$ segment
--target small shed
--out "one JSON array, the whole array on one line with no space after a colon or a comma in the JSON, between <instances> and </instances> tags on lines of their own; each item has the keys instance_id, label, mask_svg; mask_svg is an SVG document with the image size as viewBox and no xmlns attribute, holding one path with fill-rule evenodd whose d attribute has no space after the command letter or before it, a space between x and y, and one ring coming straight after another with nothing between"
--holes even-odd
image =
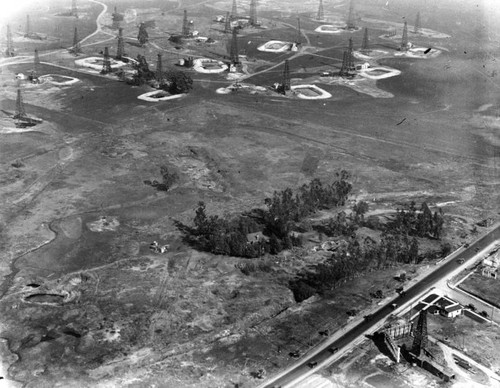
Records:
<instances>
[{"instance_id":1,"label":"small shed","mask_svg":"<svg viewBox=\"0 0 500 388\"><path fill-rule=\"evenodd\" d=\"M456 305L452 305L444 307L441 311L441 314L449 318L453 318L456 317L461 314L463 310L463 306L462 306L459 304L454 304Z\"/></svg>"}]
</instances>

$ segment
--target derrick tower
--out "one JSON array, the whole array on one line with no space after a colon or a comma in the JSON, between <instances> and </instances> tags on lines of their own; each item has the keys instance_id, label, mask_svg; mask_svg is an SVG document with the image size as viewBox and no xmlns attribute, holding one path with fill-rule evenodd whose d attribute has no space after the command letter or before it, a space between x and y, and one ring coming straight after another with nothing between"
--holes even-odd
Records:
<instances>
[{"instance_id":1,"label":"derrick tower","mask_svg":"<svg viewBox=\"0 0 500 388\"><path fill-rule=\"evenodd\" d=\"M7 57L11 57L15 56L14 48L13 43L12 33L11 32L10 25L7 25L7 36L6 34L7 40L7 47L5 53L5 54Z\"/></svg>"},{"instance_id":2,"label":"derrick tower","mask_svg":"<svg viewBox=\"0 0 500 388\"><path fill-rule=\"evenodd\" d=\"M226 13L225 22L224 33L231 33L231 23L230 12L228 12Z\"/></svg>"},{"instance_id":3,"label":"derrick tower","mask_svg":"<svg viewBox=\"0 0 500 388\"><path fill-rule=\"evenodd\" d=\"M22 119L27 117L23 100L22 95L21 89L19 86L17 90L16 107L16 111L14 116L12 117L15 119Z\"/></svg>"},{"instance_id":4,"label":"derrick tower","mask_svg":"<svg viewBox=\"0 0 500 388\"><path fill-rule=\"evenodd\" d=\"M354 7L353 0L351 0L350 3L347 21L346 28L346 29L351 30L355 29L356 28L354 22Z\"/></svg>"},{"instance_id":5,"label":"derrick tower","mask_svg":"<svg viewBox=\"0 0 500 388\"><path fill-rule=\"evenodd\" d=\"M162 63L162 54L158 52L157 57L156 73L155 77L157 81L161 84L163 76Z\"/></svg>"},{"instance_id":6,"label":"derrick tower","mask_svg":"<svg viewBox=\"0 0 500 388\"><path fill-rule=\"evenodd\" d=\"M26 27L25 36L29 36L31 33L31 26L29 13L26 17Z\"/></svg>"},{"instance_id":7,"label":"derrick tower","mask_svg":"<svg viewBox=\"0 0 500 388\"><path fill-rule=\"evenodd\" d=\"M418 319L416 328L414 330L413 335L414 339L412 347L412 352L418 356L420 356L421 351L426 348L428 343L427 322L427 310L421 310Z\"/></svg>"},{"instance_id":8,"label":"derrick tower","mask_svg":"<svg viewBox=\"0 0 500 388\"><path fill-rule=\"evenodd\" d=\"M287 91L291 89L290 84L290 75L289 64L288 60L285 60L284 64L283 77L282 84L282 88L283 94L286 94L286 90Z\"/></svg>"},{"instance_id":9,"label":"derrick tower","mask_svg":"<svg viewBox=\"0 0 500 388\"><path fill-rule=\"evenodd\" d=\"M78 36L77 27L74 27L74 33L73 46L68 50L75 55L77 55L82 52L79 41Z\"/></svg>"},{"instance_id":10,"label":"derrick tower","mask_svg":"<svg viewBox=\"0 0 500 388\"><path fill-rule=\"evenodd\" d=\"M300 21L300 17L297 16L297 28L295 42L297 45L301 44L302 40L301 25Z\"/></svg>"},{"instance_id":11,"label":"derrick tower","mask_svg":"<svg viewBox=\"0 0 500 388\"><path fill-rule=\"evenodd\" d=\"M38 49L35 49L34 52L34 71L35 73L39 70L38 69L40 62L39 56Z\"/></svg>"},{"instance_id":12,"label":"derrick tower","mask_svg":"<svg viewBox=\"0 0 500 388\"><path fill-rule=\"evenodd\" d=\"M237 16L237 5L236 0L233 0L232 4L231 17L232 18L236 18Z\"/></svg>"},{"instance_id":13,"label":"derrick tower","mask_svg":"<svg viewBox=\"0 0 500 388\"><path fill-rule=\"evenodd\" d=\"M361 48L361 51L369 51L369 45L368 32L368 28L365 27L364 32Z\"/></svg>"},{"instance_id":14,"label":"derrick tower","mask_svg":"<svg viewBox=\"0 0 500 388\"><path fill-rule=\"evenodd\" d=\"M317 20L324 20L324 13L323 2L324 1L320 0L317 14Z\"/></svg>"},{"instance_id":15,"label":"derrick tower","mask_svg":"<svg viewBox=\"0 0 500 388\"><path fill-rule=\"evenodd\" d=\"M101 74L108 74L108 73L112 72L111 63L109 55L109 51L107 45L104 49L103 58L103 64L101 72Z\"/></svg>"},{"instance_id":16,"label":"derrick tower","mask_svg":"<svg viewBox=\"0 0 500 388\"><path fill-rule=\"evenodd\" d=\"M184 37L188 37L190 33L190 29L187 14L187 10L184 10L183 24L182 29L182 34Z\"/></svg>"},{"instance_id":17,"label":"derrick tower","mask_svg":"<svg viewBox=\"0 0 500 388\"><path fill-rule=\"evenodd\" d=\"M250 0L250 8L249 21L250 25L255 26L257 23L257 0Z\"/></svg>"},{"instance_id":18,"label":"derrick tower","mask_svg":"<svg viewBox=\"0 0 500 388\"><path fill-rule=\"evenodd\" d=\"M78 18L78 17L77 0L72 0L71 12L70 15L75 17Z\"/></svg>"},{"instance_id":19,"label":"derrick tower","mask_svg":"<svg viewBox=\"0 0 500 388\"><path fill-rule=\"evenodd\" d=\"M352 38L349 39L349 44L348 48L343 54L343 60L341 68L339 75L342 76L349 76L353 75L353 71L355 70L353 58L353 45Z\"/></svg>"},{"instance_id":20,"label":"derrick tower","mask_svg":"<svg viewBox=\"0 0 500 388\"><path fill-rule=\"evenodd\" d=\"M238 53L239 53L238 47L237 34L237 29L233 27L232 34L232 38L230 48L230 59L232 64L238 64L239 62L239 57Z\"/></svg>"},{"instance_id":21,"label":"derrick tower","mask_svg":"<svg viewBox=\"0 0 500 388\"><path fill-rule=\"evenodd\" d=\"M414 33L420 33L421 27L420 12L417 12L414 28Z\"/></svg>"},{"instance_id":22,"label":"derrick tower","mask_svg":"<svg viewBox=\"0 0 500 388\"><path fill-rule=\"evenodd\" d=\"M124 52L123 29L122 27L119 27L119 32L118 36L117 49L116 59L122 60L121 59L123 58Z\"/></svg>"},{"instance_id":23,"label":"derrick tower","mask_svg":"<svg viewBox=\"0 0 500 388\"><path fill-rule=\"evenodd\" d=\"M408 48L408 30L407 23L405 20L404 25L402 35L401 47L400 48L401 50L405 50L405 52Z\"/></svg>"}]
</instances>

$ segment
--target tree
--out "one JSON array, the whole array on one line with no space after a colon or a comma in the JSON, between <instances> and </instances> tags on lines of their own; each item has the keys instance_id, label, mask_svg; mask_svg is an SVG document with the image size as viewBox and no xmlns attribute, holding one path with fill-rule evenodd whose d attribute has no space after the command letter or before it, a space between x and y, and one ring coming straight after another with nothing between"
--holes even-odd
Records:
<instances>
[{"instance_id":1,"label":"tree","mask_svg":"<svg viewBox=\"0 0 500 388\"><path fill-rule=\"evenodd\" d=\"M147 33L146 27L144 23L141 23L139 26L139 30L137 39L140 45L143 46L148 42L149 38L148 31Z\"/></svg>"},{"instance_id":2,"label":"tree","mask_svg":"<svg viewBox=\"0 0 500 388\"><path fill-rule=\"evenodd\" d=\"M364 223L364 216L367 212L369 208L369 204L364 201L360 201L354 205L352 209L354 213L355 217L355 222L359 223L360 221Z\"/></svg>"},{"instance_id":3,"label":"tree","mask_svg":"<svg viewBox=\"0 0 500 388\"><path fill-rule=\"evenodd\" d=\"M159 86L164 90L168 91L171 94L175 94L188 93L192 89L193 81L191 77L185 73L181 71L175 70L171 70L166 72L163 78L167 80L167 82Z\"/></svg>"}]
</instances>

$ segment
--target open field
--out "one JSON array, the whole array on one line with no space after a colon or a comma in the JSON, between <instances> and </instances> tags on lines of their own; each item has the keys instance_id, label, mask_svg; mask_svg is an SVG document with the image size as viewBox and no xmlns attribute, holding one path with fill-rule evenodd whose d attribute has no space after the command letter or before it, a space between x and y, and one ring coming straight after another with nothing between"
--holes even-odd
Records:
<instances>
[{"instance_id":1,"label":"open field","mask_svg":"<svg viewBox=\"0 0 500 388\"><path fill-rule=\"evenodd\" d=\"M266 88L282 79L283 60L289 59L291 79L308 79L333 96L317 101L248 92L217 94L214 90L232 85L228 73L206 74L183 68L194 80L193 90L181 99L153 102L139 100L138 96L156 90L148 86L132 86L76 65L75 59L99 56L105 46L115 55L117 31L110 24L115 1L81 1L81 18L53 16L68 10L68 1L51 1L33 24L35 31L60 38L57 43L14 41L18 57L0 60L0 277L0 333L6 378L29 387L131 386L186 387L253 387L262 381L251 376L262 367L269 375L294 362L289 352L305 353L322 339L320 331L334 332L377 306L369 293L381 289L387 297L401 284L393 278L403 271L416 277L430 262L374 271L297 304L288 282L329 255L311 251L318 241L307 241L303 247L252 260L198 252L186 244L174 222L191 223L198 201L205 201L208 214L232 215L258 207L277 190L296 188L316 177L328 183L341 168L350 171L354 190L345 210L361 198L368 203L370 213L382 215L412 201L443 205L447 223L442 241L425 239L423 251L434 250L447 241L453 248L472 238L471 230L476 221L498 217L500 198L498 112L497 46L484 39L477 20L465 23L470 7L449 10L441 3L421 19L425 26L452 36L445 40L415 37L416 44L445 47L441 56L427 60L383 57L376 63L402 71L399 76L372 82L371 87L392 98L375 98L344 83L321 83L320 70L338 71L349 36L359 48L363 31L322 36L313 31L320 23L309 19L317 4L298 2L267 2L259 16L265 28L244 28L238 36L240 54L247 56L242 82ZM178 60L189 56L226 61L229 36L222 33L224 25L212 19L230 9L230 1L126 1L117 4L124 16L125 51L131 58L144 54L154 71L157 53L163 53L163 66L171 68ZM338 385L409 386L434 382L432 375L422 375L377 357L374 345L367 345L369 351L330 369ZM468 343L467 355L500 370L498 355L491 347L499 331L462 316L451 322L432 317L429 324L433 337ZM16 73L31 73L34 47L40 50L39 75L50 75L56 80L79 79L71 85L22 83L27 113L44 119L44 123L18 132L10 115L16 110ZM412 19L418 6L408 1L392 4L389 10L370 0L356 11L362 16L397 23L403 13ZM300 52L264 53L255 48L270 40L292 41L295 36L295 10L299 8L304 41ZM184 7L201 35L215 39L212 45L190 39L181 45L168 41L168 35L180 32ZM180 177L169 191L157 191L143 181L159 179L162 165ZM84 53L77 58L59 48L71 46L75 22L81 38L91 35L83 44ZM137 24L155 19L147 46L137 45ZM383 33L368 22L372 47L390 52L395 44L376 38ZM325 5L325 13L331 22L345 19L346 6ZM9 20L16 32L23 30L26 14L20 13ZM167 253L155 254L148 247L152 241L170 245ZM346 312L355 306L357 316L350 319ZM483 23L497 23L487 14ZM480 292L491 294L485 282ZM478 280L472 275L463 286ZM108 9L97 22L104 4ZM490 352L482 356L479 345ZM243 14L249 1L240 5Z\"/></svg>"},{"instance_id":2,"label":"open field","mask_svg":"<svg viewBox=\"0 0 500 388\"><path fill-rule=\"evenodd\" d=\"M500 281L497 279L483 277L480 273L474 273L461 283L459 287L472 294L500 308Z\"/></svg>"}]
</instances>

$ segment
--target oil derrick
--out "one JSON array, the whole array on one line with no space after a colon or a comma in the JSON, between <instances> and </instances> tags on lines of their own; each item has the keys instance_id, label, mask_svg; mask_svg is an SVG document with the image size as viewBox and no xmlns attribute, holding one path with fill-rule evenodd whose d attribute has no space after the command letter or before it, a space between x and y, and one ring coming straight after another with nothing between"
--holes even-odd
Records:
<instances>
[{"instance_id":1,"label":"oil derrick","mask_svg":"<svg viewBox=\"0 0 500 388\"><path fill-rule=\"evenodd\" d=\"M73 46L68 50L75 55L77 55L82 52L79 41L78 36L77 27L74 28L74 33Z\"/></svg>"},{"instance_id":2,"label":"oil derrick","mask_svg":"<svg viewBox=\"0 0 500 388\"><path fill-rule=\"evenodd\" d=\"M39 49L35 49L34 52L34 60L35 70L36 68L40 63L39 55L38 50Z\"/></svg>"},{"instance_id":3,"label":"oil derrick","mask_svg":"<svg viewBox=\"0 0 500 388\"><path fill-rule=\"evenodd\" d=\"M109 56L109 53L107 45L104 49L103 58L103 64L102 69L100 73L103 74L107 74L111 72L112 72L111 63Z\"/></svg>"},{"instance_id":4,"label":"oil derrick","mask_svg":"<svg viewBox=\"0 0 500 388\"><path fill-rule=\"evenodd\" d=\"M70 15L75 17L78 18L78 15L77 4L76 0L72 0L72 4L71 11Z\"/></svg>"},{"instance_id":5,"label":"oil derrick","mask_svg":"<svg viewBox=\"0 0 500 388\"><path fill-rule=\"evenodd\" d=\"M233 19L237 17L237 5L236 0L233 0L232 4L231 17L232 19L233 17Z\"/></svg>"},{"instance_id":6,"label":"oil derrick","mask_svg":"<svg viewBox=\"0 0 500 388\"><path fill-rule=\"evenodd\" d=\"M353 45L352 38L349 39L349 44L348 49L344 52L343 56L343 60L341 68L339 75L342 76L349 76L353 75L353 71L355 70L353 59Z\"/></svg>"},{"instance_id":7,"label":"oil derrick","mask_svg":"<svg viewBox=\"0 0 500 388\"><path fill-rule=\"evenodd\" d=\"M188 20L187 15L187 10L184 10L183 24L182 29L182 34L184 37L188 37L190 33L190 29Z\"/></svg>"},{"instance_id":8,"label":"oil derrick","mask_svg":"<svg viewBox=\"0 0 500 388\"><path fill-rule=\"evenodd\" d=\"M28 14L26 17L26 28L25 37L29 37L29 36L31 33L31 28L30 17Z\"/></svg>"},{"instance_id":9,"label":"oil derrick","mask_svg":"<svg viewBox=\"0 0 500 388\"><path fill-rule=\"evenodd\" d=\"M257 25L257 4L257 0L250 0L250 8L249 21L250 25L254 26Z\"/></svg>"},{"instance_id":10,"label":"oil derrick","mask_svg":"<svg viewBox=\"0 0 500 388\"><path fill-rule=\"evenodd\" d=\"M323 2L324 1L320 0L319 5L317 16L317 20L324 20L324 13Z\"/></svg>"},{"instance_id":11,"label":"oil derrick","mask_svg":"<svg viewBox=\"0 0 500 388\"><path fill-rule=\"evenodd\" d=\"M426 349L428 341L427 328L427 310L421 310L419 316L418 320L417 325L413 333L414 340L412 347L412 351L416 356L420 356L422 349Z\"/></svg>"},{"instance_id":12,"label":"oil derrick","mask_svg":"<svg viewBox=\"0 0 500 388\"><path fill-rule=\"evenodd\" d=\"M238 64L239 62L239 57L238 52L239 54L238 48L237 33L237 29L233 28L232 34L232 38L230 48L230 60L232 64Z\"/></svg>"},{"instance_id":13,"label":"oil derrick","mask_svg":"<svg viewBox=\"0 0 500 388\"><path fill-rule=\"evenodd\" d=\"M368 32L368 28L365 27L364 32L363 41L362 39L361 51L369 51L369 45Z\"/></svg>"},{"instance_id":14,"label":"oil derrick","mask_svg":"<svg viewBox=\"0 0 500 388\"><path fill-rule=\"evenodd\" d=\"M7 57L11 57L15 56L14 48L13 43L12 34L11 32L10 25L7 25L7 47L5 53L5 54Z\"/></svg>"},{"instance_id":15,"label":"oil derrick","mask_svg":"<svg viewBox=\"0 0 500 388\"><path fill-rule=\"evenodd\" d=\"M224 33L231 33L231 25L230 14L228 11L226 14L225 20L225 24Z\"/></svg>"},{"instance_id":16,"label":"oil derrick","mask_svg":"<svg viewBox=\"0 0 500 388\"><path fill-rule=\"evenodd\" d=\"M27 118L27 116L25 110L24 104L20 87L19 86L17 90L16 107L16 111L14 116L12 117L15 119L23 119Z\"/></svg>"},{"instance_id":17,"label":"oil derrick","mask_svg":"<svg viewBox=\"0 0 500 388\"><path fill-rule=\"evenodd\" d=\"M157 57L156 73L155 76L156 79L161 85L163 76L162 63L162 54L158 52Z\"/></svg>"},{"instance_id":18,"label":"oil derrick","mask_svg":"<svg viewBox=\"0 0 500 388\"><path fill-rule=\"evenodd\" d=\"M123 58L124 52L123 29L122 27L119 27L119 31L118 38L116 59L122 60L121 59Z\"/></svg>"},{"instance_id":19,"label":"oil derrick","mask_svg":"<svg viewBox=\"0 0 500 388\"><path fill-rule=\"evenodd\" d=\"M351 0L350 3L347 21L346 28L346 29L351 30L355 29L356 28L354 22L354 9L353 0Z\"/></svg>"},{"instance_id":20,"label":"oil derrick","mask_svg":"<svg viewBox=\"0 0 500 388\"><path fill-rule=\"evenodd\" d=\"M281 90L283 94L286 94L286 90L287 91L291 89L290 84L290 75L289 64L288 60L285 60L284 64L283 79L281 87L282 90Z\"/></svg>"},{"instance_id":21,"label":"oil derrick","mask_svg":"<svg viewBox=\"0 0 500 388\"><path fill-rule=\"evenodd\" d=\"M408 48L408 32L407 23L405 20L402 34L402 38L401 45L400 49L406 51Z\"/></svg>"},{"instance_id":22,"label":"oil derrick","mask_svg":"<svg viewBox=\"0 0 500 388\"><path fill-rule=\"evenodd\" d=\"M302 40L301 26L300 21L300 17L297 17L297 28L295 42L297 45L301 44Z\"/></svg>"},{"instance_id":23,"label":"oil derrick","mask_svg":"<svg viewBox=\"0 0 500 388\"><path fill-rule=\"evenodd\" d=\"M420 13L421 12L417 12L416 19L414 27L414 33L420 33L421 28Z\"/></svg>"}]
</instances>

